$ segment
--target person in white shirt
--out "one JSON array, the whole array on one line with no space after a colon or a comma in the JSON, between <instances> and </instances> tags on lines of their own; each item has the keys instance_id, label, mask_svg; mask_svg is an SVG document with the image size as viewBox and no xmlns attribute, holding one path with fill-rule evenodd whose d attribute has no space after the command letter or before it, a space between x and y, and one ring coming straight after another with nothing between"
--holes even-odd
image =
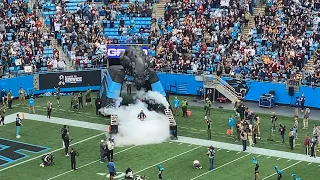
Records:
<instances>
[{"instance_id":1,"label":"person in white shirt","mask_svg":"<svg viewBox=\"0 0 320 180\"><path fill-rule=\"evenodd\" d=\"M58 62L55 58L52 62L52 69L55 69L53 70L57 69Z\"/></svg>"},{"instance_id":2,"label":"person in white shirt","mask_svg":"<svg viewBox=\"0 0 320 180\"><path fill-rule=\"evenodd\" d=\"M64 70L65 68L65 62L63 60L59 60L57 64L57 69L60 70Z\"/></svg>"},{"instance_id":3,"label":"person in white shirt","mask_svg":"<svg viewBox=\"0 0 320 180\"><path fill-rule=\"evenodd\" d=\"M113 151L115 144L114 145L114 140L110 138L109 139L107 143L107 146L108 150L107 157L109 161L112 160L113 160Z\"/></svg>"}]
</instances>

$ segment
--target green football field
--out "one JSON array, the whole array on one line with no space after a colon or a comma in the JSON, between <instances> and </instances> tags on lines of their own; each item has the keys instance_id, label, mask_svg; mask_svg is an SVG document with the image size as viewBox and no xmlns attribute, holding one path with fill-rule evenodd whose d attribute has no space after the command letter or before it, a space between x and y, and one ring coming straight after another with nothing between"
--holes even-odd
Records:
<instances>
[{"instance_id":1,"label":"green football field","mask_svg":"<svg viewBox=\"0 0 320 180\"><path fill-rule=\"evenodd\" d=\"M164 175L164 179L179 180L191 180L195 179L204 180L219 179L217 180L230 179L241 180L254 179L254 165L252 161L253 156L258 159L260 166L260 175L261 179L276 179L274 165L284 170L283 180L292 179L290 174L295 173L304 180L317 180L320 176L320 164L311 163L273 157L256 154L250 154L245 152L231 151L223 149L216 149L217 153L215 160L215 171L209 172L208 167L207 147L184 143L174 142L163 142L165 143L151 145L123 147L116 147L115 152L115 162L118 173L116 179L122 179L126 168L131 167L136 175L146 175L151 180L156 180L158 171L156 165L161 164L165 168ZM78 171L70 171L70 157L65 157L60 134L61 125L24 119L21 134L22 138L18 139L15 138L15 127L13 123L0 127L0 138L2 138L50 148L47 152L53 152L55 159L55 165L50 167L43 168L38 165L41 163L41 155L45 153L34 153L23 151L28 157L0 167L0 179L16 180L25 179L31 180L56 179L79 179L83 180L92 179L106 179L107 172L106 164L99 162L99 144L100 140L105 138L105 134L99 131L74 127L70 127L70 131L73 147L79 151L80 155L77 160ZM109 124L108 119L95 115L95 107L86 107L77 113L70 111L70 97L61 97L61 107L57 108L55 97L36 98L36 113L45 115L46 111L45 106L47 100L51 100L54 104L53 116L58 117L101 124ZM179 127L179 135L203 139L207 139L205 130L206 126L203 120L204 111L202 107L189 107L192 111L192 116L188 118L183 118L177 115L176 120ZM229 116L234 114L231 110L213 109L211 112L211 118L213 121L213 140L235 144L239 144L234 137L227 136L225 133ZM277 132L273 137L274 141L268 141L270 124L269 115L260 114L261 126L262 140L258 141L257 147L291 152L287 141L283 146L280 142L280 136ZM311 133L311 128L308 130L299 129L297 144L293 152L304 154L303 141L306 134ZM15 105L13 110L8 110L6 114L12 114L16 112L28 112L26 106ZM287 126L292 126L293 122L293 118L289 117L279 117L279 122ZM192 161L199 160L203 167L200 171L192 168ZM311 127L317 122L311 120L308 125ZM14 104L18 104L15 100Z\"/></svg>"}]
</instances>

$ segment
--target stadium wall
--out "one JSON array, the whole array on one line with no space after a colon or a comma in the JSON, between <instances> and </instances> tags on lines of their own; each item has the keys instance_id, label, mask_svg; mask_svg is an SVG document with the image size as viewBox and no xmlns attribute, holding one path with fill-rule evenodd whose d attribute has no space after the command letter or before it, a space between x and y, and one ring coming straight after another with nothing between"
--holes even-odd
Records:
<instances>
[{"instance_id":1,"label":"stadium wall","mask_svg":"<svg viewBox=\"0 0 320 180\"><path fill-rule=\"evenodd\" d=\"M80 71L60 72L56 72L33 75L22 76L18 77L0 80L0 88L8 90L12 89L14 97L18 97L19 88L22 87L28 92L32 91L35 94L42 94L48 92L55 92L54 87L57 87L60 82L61 92L86 91L89 83L92 90L99 90L102 78L102 70L93 70L91 71ZM223 79L232 86L239 92L244 89L246 89L246 93L245 100L258 102L262 94L267 93L273 88L276 92L275 103L287 105L293 104L295 102L295 98L304 94L306 98L306 106L314 108L320 108L320 88L314 88L307 86L301 86L299 92L295 92L295 96L290 97L284 83L280 83L260 82L247 80L241 81L229 78L225 78ZM191 75L177 74L157 73L161 83L165 90L172 93L190 95L196 95L200 92L198 90L203 86L203 82L201 80L197 80L195 76ZM34 81L38 81L38 86L37 83Z\"/></svg>"},{"instance_id":2,"label":"stadium wall","mask_svg":"<svg viewBox=\"0 0 320 180\"><path fill-rule=\"evenodd\" d=\"M245 100L250 101L254 101L258 102L262 94L267 93L273 88L276 92L275 99L275 103L279 104L290 105L295 103L295 98L299 97L303 94L305 95L306 99L305 105L309 107L316 108L320 108L320 88L314 88L307 86L301 86L299 92L295 92L293 97L289 96L288 90L286 88L286 84L282 83L261 82L248 80L239 80L228 78L222 78L227 82L239 92L244 89L246 90ZM177 74L173 74L159 73L158 75L161 82L166 91L170 91L172 93L183 94L196 95L199 93L198 90L203 85L203 81L198 81L195 76L191 75Z\"/></svg>"}]
</instances>

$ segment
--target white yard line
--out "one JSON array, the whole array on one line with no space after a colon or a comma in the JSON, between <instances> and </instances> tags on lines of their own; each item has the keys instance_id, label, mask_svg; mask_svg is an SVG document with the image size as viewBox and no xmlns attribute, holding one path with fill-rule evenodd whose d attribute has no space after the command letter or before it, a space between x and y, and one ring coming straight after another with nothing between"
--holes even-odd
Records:
<instances>
[{"instance_id":1,"label":"white yard line","mask_svg":"<svg viewBox=\"0 0 320 180\"><path fill-rule=\"evenodd\" d=\"M295 163L281 170L283 171L288 169L302 162L303 161L299 161ZM278 173L274 173L262 179L263 180L269 179L271 177L277 174Z\"/></svg>"},{"instance_id":2,"label":"white yard line","mask_svg":"<svg viewBox=\"0 0 320 180\"><path fill-rule=\"evenodd\" d=\"M158 165L159 164L161 164L176 158L188 153L195 150L200 148L204 146L198 146L194 148L179 154L165 160L157 163L148 167L138 171L133 174L137 174L149 169L154 167Z\"/></svg>"},{"instance_id":3,"label":"white yard line","mask_svg":"<svg viewBox=\"0 0 320 180\"><path fill-rule=\"evenodd\" d=\"M189 180L194 180L199 178L203 176L219 169L232 163L246 157L250 155L252 153L249 153L245 155L233 160L218 167L211 171L209 171L193 178Z\"/></svg>"},{"instance_id":4,"label":"white yard line","mask_svg":"<svg viewBox=\"0 0 320 180\"><path fill-rule=\"evenodd\" d=\"M46 180L51 180L59 177L69 173L74 171L72 170L68 170L70 171L67 171L58 175L55 176L48 179ZM95 163L100 161L100 159L99 159L97 160L96 160L81 166L76 169L80 169ZM132 146L128 148L127 148L116 153L113 155L116 155L129 150L137 146Z\"/></svg>"},{"instance_id":5,"label":"white yard line","mask_svg":"<svg viewBox=\"0 0 320 180\"><path fill-rule=\"evenodd\" d=\"M10 169L17 166L28 162L33 160L41 158L44 154L40 155L26 160L20 162L4 168L0 169L0 172L4 171L8 169ZM92 139L100 136L106 134L104 133L100 133L100 134L90 137L74 143L69 146L73 146L81 143ZM57 149L49 152L56 152L64 149L65 148L61 148Z\"/></svg>"}]
</instances>

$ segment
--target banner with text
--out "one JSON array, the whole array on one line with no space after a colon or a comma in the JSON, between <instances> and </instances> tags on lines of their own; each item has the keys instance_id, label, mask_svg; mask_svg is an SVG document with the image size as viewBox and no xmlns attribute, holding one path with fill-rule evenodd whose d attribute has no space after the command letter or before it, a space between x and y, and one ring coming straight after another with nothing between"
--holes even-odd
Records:
<instances>
[{"instance_id":1,"label":"banner with text","mask_svg":"<svg viewBox=\"0 0 320 180\"><path fill-rule=\"evenodd\" d=\"M54 73L40 74L39 77L39 89L42 90L47 89L51 89L55 87L67 88L82 87L90 85L91 86L100 86L101 84L101 71L99 70L95 70L91 71L84 71L64 72L58 72Z\"/></svg>"},{"instance_id":2,"label":"banner with text","mask_svg":"<svg viewBox=\"0 0 320 180\"><path fill-rule=\"evenodd\" d=\"M129 46L107 46L107 53L109 58L119 58L121 53L125 51L128 47ZM148 48L146 47L141 47L145 53L147 56L148 54Z\"/></svg>"}]
</instances>

